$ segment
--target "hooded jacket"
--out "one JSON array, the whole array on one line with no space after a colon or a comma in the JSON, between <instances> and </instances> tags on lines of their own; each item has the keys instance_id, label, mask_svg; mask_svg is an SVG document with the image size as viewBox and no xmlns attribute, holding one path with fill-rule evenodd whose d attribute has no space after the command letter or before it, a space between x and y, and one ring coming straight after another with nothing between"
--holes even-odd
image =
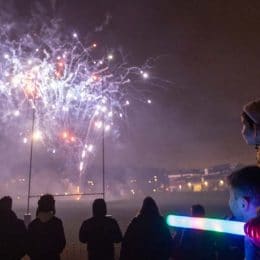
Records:
<instances>
[{"instance_id":1,"label":"hooded jacket","mask_svg":"<svg viewBox=\"0 0 260 260\"><path fill-rule=\"evenodd\" d=\"M25 254L25 246L26 232L26 228L23 221L17 218L16 214L13 211L10 210L6 211L0 211L0 259L11 260L18 260L22 258Z\"/></svg>"},{"instance_id":2,"label":"hooded jacket","mask_svg":"<svg viewBox=\"0 0 260 260\"><path fill-rule=\"evenodd\" d=\"M28 254L32 260L60 260L60 255L65 247L66 243L64 231L62 221L58 218L54 216L52 212L39 212L36 219L31 222L28 227Z\"/></svg>"},{"instance_id":3,"label":"hooded jacket","mask_svg":"<svg viewBox=\"0 0 260 260\"><path fill-rule=\"evenodd\" d=\"M120 260L167 260L170 258L172 247L172 238L164 219L160 215L154 214L140 214L131 221L124 236L121 248Z\"/></svg>"},{"instance_id":4,"label":"hooded jacket","mask_svg":"<svg viewBox=\"0 0 260 260\"><path fill-rule=\"evenodd\" d=\"M122 234L118 224L116 220L110 217L104 216L100 216L98 217L93 217L83 222L80 229L79 236L79 240L83 243L87 243L88 253L88 260L102 260L104 259L109 260L114 260L114 243L119 243L122 239Z\"/></svg>"}]
</instances>

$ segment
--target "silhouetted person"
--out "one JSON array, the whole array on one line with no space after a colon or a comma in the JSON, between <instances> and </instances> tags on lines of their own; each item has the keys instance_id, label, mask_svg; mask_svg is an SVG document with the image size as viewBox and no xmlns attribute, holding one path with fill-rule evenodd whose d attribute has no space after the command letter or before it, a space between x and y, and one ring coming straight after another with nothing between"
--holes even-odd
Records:
<instances>
[{"instance_id":1,"label":"silhouetted person","mask_svg":"<svg viewBox=\"0 0 260 260\"><path fill-rule=\"evenodd\" d=\"M194 204L196 205L192 205L191 210L191 216L194 217L201 217L201 218L205 217L205 209L202 205L198 204Z\"/></svg>"},{"instance_id":2,"label":"silhouetted person","mask_svg":"<svg viewBox=\"0 0 260 260\"><path fill-rule=\"evenodd\" d=\"M87 243L88 257L89 260L115 260L114 253L114 243L118 243L122 241L122 234L118 224L116 220L111 217L106 216L107 210L105 201L102 199L96 199L93 203L93 217L86 220L82 223L79 233L79 240L83 243Z\"/></svg>"},{"instance_id":3,"label":"silhouetted person","mask_svg":"<svg viewBox=\"0 0 260 260\"><path fill-rule=\"evenodd\" d=\"M103 260L101 259L113 260L115 259L114 254L114 243L118 243L122 241L122 234L119 226L116 220L111 217L106 216L107 212L106 204L103 199L96 199L93 203L92 207L93 213L93 217L86 220L82 223L79 233L79 240L83 243L87 243L88 257L89 260Z\"/></svg>"},{"instance_id":4,"label":"silhouetted person","mask_svg":"<svg viewBox=\"0 0 260 260\"><path fill-rule=\"evenodd\" d=\"M174 259L187 260L193 259L196 260L204 260L215 259L215 243L213 233L205 231L192 229L183 229L180 231L178 231L174 239L176 246L175 252L177 252ZM205 217L205 210L203 206L199 204L191 206L191 216L201 218Z\"/></svg>"},{"instance_id":5,"label":"silhouetted person","mask_svg":"<svg viewBox=\"0 0 260 260\"><path fill-rule=\"evenodd\" d=\"M155 201L150 197L146 197L143 202L143 204L139 214L132 220L128 227L123 239L120 258L122 260L168 260L171 254L172 244L172 238L168 228L164 219L160 214L158 207Z\"/></svg>"},{"instance_id":6,"label":"silhouetted person","mask_svg":"<svg viewBox=\"0 0 260 260\"><path fill-rule=\"evenodd\" d=\"M23 221L17 218L16 214L12 210L12 198L7 196L0 199L0 259L7 260L17 260L22 258L25 254L25 249L26 229L25 225Z\"/></svg>"},{"instance_id":7,"label":"silhouetted person","mask_svg":"<svg viewBox=\"0 0 260 260\"><path fill-rule=\"evenodd\" d=\"M36 215L36 219L31 222L28 227L28 254L32 260L60 260L60 255L65 247L66 242L64 232L62 221L59 218L55 217L55 201L52 195L46 194L41 197L38 202L38 206Z\"/></svg>"}]
</instances>

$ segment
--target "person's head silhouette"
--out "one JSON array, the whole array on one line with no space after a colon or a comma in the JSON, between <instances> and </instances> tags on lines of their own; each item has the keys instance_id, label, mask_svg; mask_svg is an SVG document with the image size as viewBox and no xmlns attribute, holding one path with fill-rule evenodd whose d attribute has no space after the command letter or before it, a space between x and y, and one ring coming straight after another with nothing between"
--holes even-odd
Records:
<instances>
[{"instance_id":1,"label":"person's head silhouette","mask_svg":"<svg viewBox=\"0 0 260 260\"><path fill-rule=\"evenodd\" d=\"M140 215L150 216L153 215L151 216L157 215L159 216L160 214L159 209L155 201L152 197L146 197L143 202L143 203L142 207L140 211Z\"/></svg>"},{"instance_id":2,"label":"person's head silhouette","mask_svg":"<svg viewBox=\"0 0 260 260\"><path fill-rule=\"evenodd\" d=\"M93 212L93 216L96 217L103 217L107 214L107 210L106 203L104 200L105 199L98 199L94 200L92 208Z\"/></svg>"},{"instance_id":3,"label":"person's head silhouette","mask_svg":"<svg viewBox=\"0 0 260 260\"><path fill-rule=\"evenodd\" d=\"M237 220L246 221L253 218L257 216L257 211L260 206L260 167L254 166L248 166L238 170L234 172L228 176L228 180L230 193L229 205L232 212Z\"/></svg>"},{"instance_id":4,"label":"person's head silhouette","mask_svg":"<svg viewBox=\"0 0 260 260\"><path fill-rule=\"evenodd\" d=\"M1 198L0 201L0 210L3 211L11 211L12 209L12 198L9 196L5 196Z\"/></svg>"},{"instance_id":5,"label":"person's head silhouette","mask_svg":"<svg viewBox=\"0 0 260 260\"><path fill-rule=\"evenodd\" d=\"M55 214L55 202L54 197L50 194L46 194L42 196L41 196L38 202L38 210L36 211L41 212L53 212L51 213Z\"/></svg>"},{"instance_id":6,"label":"person's head silhouette","mask_svg":"<svg viewBox=\"0 0 260 260\"><path fill-rule=\"evenodd\" d=\"M196 205L192 205L191 210L191 216L194 217L205 217L205 209L202 205L198 204L194 204Z\"/></svg>"}]
</instances>

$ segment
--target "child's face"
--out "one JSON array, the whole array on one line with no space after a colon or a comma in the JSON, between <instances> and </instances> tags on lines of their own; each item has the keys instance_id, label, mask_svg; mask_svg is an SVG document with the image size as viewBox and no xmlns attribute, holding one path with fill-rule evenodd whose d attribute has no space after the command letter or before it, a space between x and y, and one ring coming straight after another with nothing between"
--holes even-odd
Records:
<instances>
[{"instance_id":1,"label":"child's face","mask_svg":"<svg viewBox=\"0 0 260 260\"><path fill-rule=\"evenodd\" d=\"M230 190L229 205L230 209L237 220L241 221L245 221L243 211L243 207L241 207L241 198L238 197L235 193L234 189L231 187L230 186Z\"/></svg>"}]
</instances>

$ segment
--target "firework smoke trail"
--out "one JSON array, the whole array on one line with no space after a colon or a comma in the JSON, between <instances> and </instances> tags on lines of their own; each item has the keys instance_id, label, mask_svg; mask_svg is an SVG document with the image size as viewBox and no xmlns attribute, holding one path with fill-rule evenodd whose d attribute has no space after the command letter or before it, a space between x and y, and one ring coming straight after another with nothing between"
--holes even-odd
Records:
<instances>
[{"instance_id":1,"label":"firework smoke trail","mask_svg":"<svg viewBox=\"0 0 260 260\"><path fill-rule=\"evenodd\" d=\"M114 123L114 118L124 118L124 107L131 104L127 97L128 90L135 87L134 83L141 79L148 79L147 67L129 67L120 53L113 52L102 55L103 50L98 50L97 43L83 44L76 33L65 34L61 29L58 22L53 20L47 23L32 21L23 31L18 33L17 25L2 21L0 32L1 67L0 72L0 118L2 122L2 127L7 130L14 126L25 144L32 138L41 141L46 147L49 152L55 153L61 150L67 151L72 161L78 161L79 177L84 173L89 159L93 156L95 145L103 130L107 133L113 134L117 127ZM29 123L31 119L31 109L35 109L35 128L34 137L30 136Z\"/></svg>"}]
</instances>

